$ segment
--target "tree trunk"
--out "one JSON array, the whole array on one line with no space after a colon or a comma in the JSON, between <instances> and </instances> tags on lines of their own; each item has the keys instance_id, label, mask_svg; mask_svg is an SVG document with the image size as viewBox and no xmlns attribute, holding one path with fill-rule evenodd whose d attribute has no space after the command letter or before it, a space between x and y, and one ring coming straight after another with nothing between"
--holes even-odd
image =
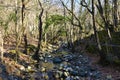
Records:
<instances>
[{"instance_id":1,"label":"tree trunk","mask_svg":"<svg viewBox=\"0 0 120 80\"><path fill-rule=\"evenodd\" d=\"M27 48L27 43L28 43L27 39L27 35L26 30L24 26L24 22L25 14L24 9L25 11L25 4L24 0L22 0L22 12L21 10L22 14L22 28L23 26L25 30L23 32L24 42L24 46L25 50L24 50L26 55L27 53L28 55Z\"/></svg>"},{"instance_id":2,"label":"tree trunk","mask_svg":"<svg viewBox=\"0 0 120 80\"><path fill-rule=\"evenodd\" d=\"M3 47L3 40L2 31L0 31L0 58L2 62L3 58L3 52L4 54Z\"/></svg>"},{"instance_id":3,"label":"tree trunk","mask_svg":"<svg viewBox=\"0 0 120 80\"><path fill-rule=\"evenodd\" d=\"M74 16L73 18L74 10L74 0L71 0L71 10L72 14L71 21L70 34L70 46L72 50L73 53L74 51L74 45L73 40L74 42L73 38L74 40L73 36L74 37L73 33L74 29L73 31L74 25L73 26L74 20Z\"/></svg>"},{"instance_id":4,"label":"tree trunk","mask_svg":"<svg viewBox=\"0 0 120 80\"><path fill-rule=\"evenodd\" d=\"M27 38L27 34L22 35L24 36L24 42L25 54L28 54L27 47L28 43Z\"/></svg>"},{"instance_id":5,"label":"tree trunk","mask_svg":"<svg viewBox=\"0 0 120 80\"><path fill-rule=\"evenodd\" d=\"M100 62L104 62L106 60L106 56L105 53L102 52L102 48L100 43L99 38L96 27L95 23L95 19L94 6L94 0L92 0L92 14L93 26L94 31L95 39L97 43L98 50L100 57Z\"/></svg>"},{"instance_id":6,"label":"tree trunk","mask_svg":"<svg viewBox=\"0 0 120 80\"><path fill-rule=\"evenodd\" d=\"M44 10L40 1L38 0L40 6L42 10L39 15L39 20L38 29L39 33L38 38L38 43L37 48L34 55L33 56L34 59L37 60L37 64L36 66L38 69L39 66L38 62L39 64L39 51L42 49L40 49L42 37L42 27L43 23L42 22L42 18L43 12Z\"/></svg>"},{"instance_id":7,"label":"tree trunk","mask_svg":"<svg viewBox=\"0 0 120 80\"><path fill-rule=\"evenodd\" d=\"M105 5L104 5L105 6L105 15L104 15L104 11L102 7L102 5L100 0L98 0L98 5L96 5L99 12L100 13L100 15L104 22L105 29L108 34L108 36L109 38L112 39L111 34L110 34L110 29L109 29L110 27L109 27L109 20L108 20L108 15L110 14L108 13L108 0L104 0ZM113 30L111 30L112 32ZM112 28L111 28L112 29ZM114 29L114 28L113 29Z\"/></svg>"},{"instance_id":8,"label":"tree trunk","mask_svg":"<svg viewBox=\"0 0 120 80\"><path fill-rule=\"evenodd\" d=\"M16 34L15 32L16 36L16 49L15 47L16 55L16 59L15 57L16 62L17 62L19 54L18 52L19 48L18 50L19 42L19 38L18 40L19 37L18 28L17 24L18 26L17 18L18 10L17 12L18 6L18 1L16 0L16 4L15 15L16 19L15 24L15 30Z\"/></svg>"}]
</instances>

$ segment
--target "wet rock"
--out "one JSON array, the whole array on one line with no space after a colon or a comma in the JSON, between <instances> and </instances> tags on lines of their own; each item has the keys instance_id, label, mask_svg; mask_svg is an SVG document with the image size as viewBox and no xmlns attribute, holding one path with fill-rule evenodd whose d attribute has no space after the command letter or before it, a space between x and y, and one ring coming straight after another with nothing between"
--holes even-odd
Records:
<instances>
[{"instance_id":1,"label":"wet rock","mask_svg":"<svg viewBox=\"0 0 120 80\"><path fill-rule=\"evenodd\" d=\"M99 71L95 71L92 73L92 77L96 79L99 79L101 77L101 73Z\"/></svg>"},{"instance_id":2,"label":"wet rock","mask_svg":"<svg viewBox=\"0 0 120 80\"><path fill-rule=\"evenodd\" d=\"M62 61L63 60L59 57L55 57L54 59L53 57L53 63L56 64L60 64Z\"/></svg>"},{"instance_id":3,"label":"wet rock","mask_svg":"<svg viewBox=\"0 0 120 80\"><path fill-rule=\"evenodd\" d=\"M68 54L70 55L67 55L63 56L63 60L66 61L70 61L76 56L72 55Z\"/></svg>"},{"instance_id":4,"label":"wet rock","mask_svg":"<svg viewBox=\"0 0 120 80\"><path fill-rule=\"evenodd\" d=\"M70 71L71 76L72 75L75 76L79 75L78 71L77 71L73 70L75 71Z\"/></svg>"},{"instance_id":5,"label":"wet rock","mask_svg":"<svg viewBox=\"0 0 120 80\"><path fill-rule=\"evenodd\" d=\"M22 67L21 65L20 70L25 71L25 67L23 65Z\"/></svg>"},{"instance_id":6,"label":"wet rock","mask_svg":"<svg viewBox=\"0 0 120 80\"><path fill-rule=\"evenodd\" d=\"M14 75L12 75L8 77L8 80L22 80L22 78Z\"/></svg>"},{"instance_id":7,"label":"wet rock","mask_svg":"<svg viewBox=\"0 0 120 80\"><path fill-rule=\"evenodd\" d=\"M42 78L46 80L49 80L49 77L47 73L42 73Z\"/></svg>"},{"instance_id":8,"label":"wet rock","mask_svg":"<svg viewBox=\"0 0 120 80\"><path fill-rule=\"evenodd\" d=\"M64 73L63 71L64 76L67 76L65 77L69 76L69 72L65 71Z\"/></svg>"},{"instance_id":9,"label":"wet rock","mask_svg":"<svg viewBox=\"0 0 120 80\"><path fill-rule=\"evenodd\" d=\"M65 70L70 72L74 70L70 67L67 67Z\"/></svg>"},{"instance_id":10,"label":"wet rock","mask_svg":"<svg viewBox=\"0 0 120 80\"><path fill-rule=\"evenodd\" d=\"M76 80L72 78L74 77L68 76L67 77L65 80Z\"/></svg>"},{"instance_id":11,"label":"wet rock","mask_svg":"<svg viewBox=\"0 0 120 80\"><path fill-rule=\"evenodd\" d=\"M44 61L44 57L42 56L41 56L38 58L42 61Z\"/></svg>"},{"instance_id":12,"label":"wet rock","mask_svg":"<svg viewBox=\"0 0 120 80\"><path fill-rule=\"evenodd\" d=\"M80 73L79 71L79 76L84 77L88 76L87 75L87 73L83 71L81 71Z\"/></svg>"},{"instance_id":13,"label":"wet rock","mask_svg":"<svg viewBox=\"0 0 120 80\"><path fill-rule=\"evenodd\" d=\"M46 57L51 58L52 58L52 55L49 55Z\"/></svg>"},{"instance_id":14,"label":"wet rock","mask_svg":"<svg viewBox=\"0 0 120 80\"><path fill-rule=\"evenodd\" d=\"M56 79L60 78L60 77L59 73L55 73L54 75Z\"/></svg>"},{"instance_id":15,"label":"wet rock","mask_svg":"<svg viewBox=\"0 0 120 80\"><path fill-rule=\"evenodd\" d=\"M111 75L107 75L106 78L106 80L113 80Z\"/></svg>"},{"instance_id":16,"label":"wet rock","mask_svg":"<svg viewBox=\"0 0 120 80\"><path fill-rule=\"evenodd\" d=\"M52 71L48 71L47 74L49 78L49 80L54 80L54 73Z\"/></svg>"},{"instance_id":17,"label":"wet rock","mask_svg":"<svg viewBox=\"0 0 120 80\"><path fill-rule=\"evenodd\" d=\"M46 70L46 68L45 67L41 67L41 72L45 72Z\"/></svg>"}]
</instances>

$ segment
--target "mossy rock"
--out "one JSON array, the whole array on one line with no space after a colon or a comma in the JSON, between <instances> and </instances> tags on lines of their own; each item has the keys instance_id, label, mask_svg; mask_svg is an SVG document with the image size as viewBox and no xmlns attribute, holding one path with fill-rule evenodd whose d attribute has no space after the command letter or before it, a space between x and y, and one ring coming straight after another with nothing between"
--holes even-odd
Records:
<instances>
[{"instance_id":1,"label":"mossy rock","mask_svg":"<svg viewBox=\"0 0 120 80\"><path fill-rule=\"evenodd\" d=\"M48 70L53 69L54 66L56 66L52 63L47 63L41 62L42 67L46 68Z\"/></svg>"},{"instance_id":2,"label":"mossy rock","mask_svg":"<svg viewBox=\"0 0 120 80\"><path fill-rule=\"evenodd\" d=\"M16 50L12 49L14 50L9 50L8 53L16 54Z\"/></svg>"},{"instance_id":3,"label":"mossy rock","mask_svg":"<svg viewBox=\"0 0 120 80\"><path fill-rule=\"evenodd\" d=\"M62 52L58 52L57 54L68 54L68 52L64 51L60 51Z\"/></svg>"},{"instance_id":4,"label":"mossy rock","mask_svg":"<svg viewBox=\"0 0 120 80\"><path fill-rule=\"evenodd\" d=\"M114 60L114 62L115 64L120 66L120 60Z\"/></svg>"}]
</instances>

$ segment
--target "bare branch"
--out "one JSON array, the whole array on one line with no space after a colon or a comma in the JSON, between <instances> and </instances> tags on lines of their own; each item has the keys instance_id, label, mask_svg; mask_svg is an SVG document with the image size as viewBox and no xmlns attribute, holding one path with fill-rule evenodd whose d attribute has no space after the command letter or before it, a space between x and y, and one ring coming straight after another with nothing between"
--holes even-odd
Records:
<instances>
[{"instance_id":1,"label":"bare branch","mask_svg":"<svg viewBox=\"0 0 120 80\"><path fill-rule=\"evenodd\" d=\"M40 7L42 11L40 13L39 17L40 19L43 14L44 9L43 8L41 2L38 0L39 4Z\"/></svg>"},{"instance_id":2,"label":"bare branch","mask_svg":"<svg viewBox=\"0 0 120 80\"><path fill-rule=\"evenodd\" d=\"M80 27L81 30L82 28L81 23L79 19L80 18L76 18L78 17L74 14L73 13L72 11L68 9L68 7L64 4L62 0L60 0L62 4L69 12L69 13L73 14L73 15L78 22L78 24L76 24L71 21L72 25ZM70 17L69 19L71 20Z\"/></svg>"},{"instance_id":3,"label":"bare branch","mask_svg":"<svg viewBox=\"0 0 120 80\"><path fill-rule=\"evenodd\" d=\"M86 0L82 0L81 3L82 6L85 7L92 15L92 12L89 8L86 2L84 1Z\"/></svg>"}]
</instances>

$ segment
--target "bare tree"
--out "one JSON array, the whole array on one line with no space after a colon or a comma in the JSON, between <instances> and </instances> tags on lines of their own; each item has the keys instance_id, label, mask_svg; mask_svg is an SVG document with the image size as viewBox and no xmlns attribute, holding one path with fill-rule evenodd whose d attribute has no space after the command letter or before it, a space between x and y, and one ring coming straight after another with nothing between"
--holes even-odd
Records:
<instances>
[{"instance_id":1,"label":"bare tree","mask_svg":"<svg viewBox=\"0 0 120 80\"><path fill-rule=\"evenodd\" d=\"M108 36L111 40L112 39L110 31L111 30L112 31L114 31L110 29L112 29L115 29L113 28L109 29L111 28L109 26L108 13L107 9L108 7L108 1L106 0L104 0L105 5L105 13L104 11L104 9L103 8L100 0L98 0L98 4L96 5L101 17L104 22L105 29L108 34ZM104 16L104 13L106 14Z\"/></svg>"},{"instance_id":2,"label":"bare tree","mask_svg":"<svg viewBox=\"0 0 120 80\"><path fill-rule=\"evenodd\" d=\"M38 0L40 8L41 8L41 11L39 15L39 22L38 26L39 36L38 35L39 39L38 37L38 43L36 51L34 55L33 56L34 59L38 61L36 62L39 63L39 51L41 50L40 45L41 47L42 34L42 25L43 25L42 21L42 17L44 9L43 10L42 3ZM35 66L38 67L38 64Z\"/></svg>"},{"instance_id":3,"label":"bare tree","mask_svg":"<svg viewBox=\"0 0 120 80\"><path fill-rule=\"evenodd\" d=\"M24 43L25 51L24 49L26 55L27 53L27 43L28 45L27 37L26 28L25 30L24 24L25 12L25 0L22 0L22 8L21 12L22 16L22 27L24 28L23 32L24 40L25 45Z\"/></svg>"},{"instance_id":4,"label":"bare tree","mask_svg":"<svg viewBox=\"0 0 120 80\"><path fill-rule=\"evenodd\" d=\"M71 24L78 27L82 30L82 26L79 18L67 7L62 0L60 0L62 4L70 14L72 14L75 19L76 21L77 19L78 24L77 24L73 22L72 21L70 18L71 22Z\"/></svg>"},{"instance_id":5,"label":"bare tree","mask_svg":"<svg viewBox=\"0 0 120 80\"><path fill-rule=\"evenodd\" d=\"M102 48L100 42L96 26L95 24L95 7L94 7L94 2L95 2L95 0L92 0L92 10L90 10L90 9L85 1L85 0L82 0L81 5L84 6L91 14L92 15L92 20L93 20L93 29L94 29L94 35L95 35L95 39L97 44L98 50L100 56L100 62L104 62L106 60L106 56L105 53L102 52ZM101 12L102 13L102 12ZM102 16L103 16L103 15ZM103 18L104 18L104 17Z\"/></svg>"}]
</instances>

